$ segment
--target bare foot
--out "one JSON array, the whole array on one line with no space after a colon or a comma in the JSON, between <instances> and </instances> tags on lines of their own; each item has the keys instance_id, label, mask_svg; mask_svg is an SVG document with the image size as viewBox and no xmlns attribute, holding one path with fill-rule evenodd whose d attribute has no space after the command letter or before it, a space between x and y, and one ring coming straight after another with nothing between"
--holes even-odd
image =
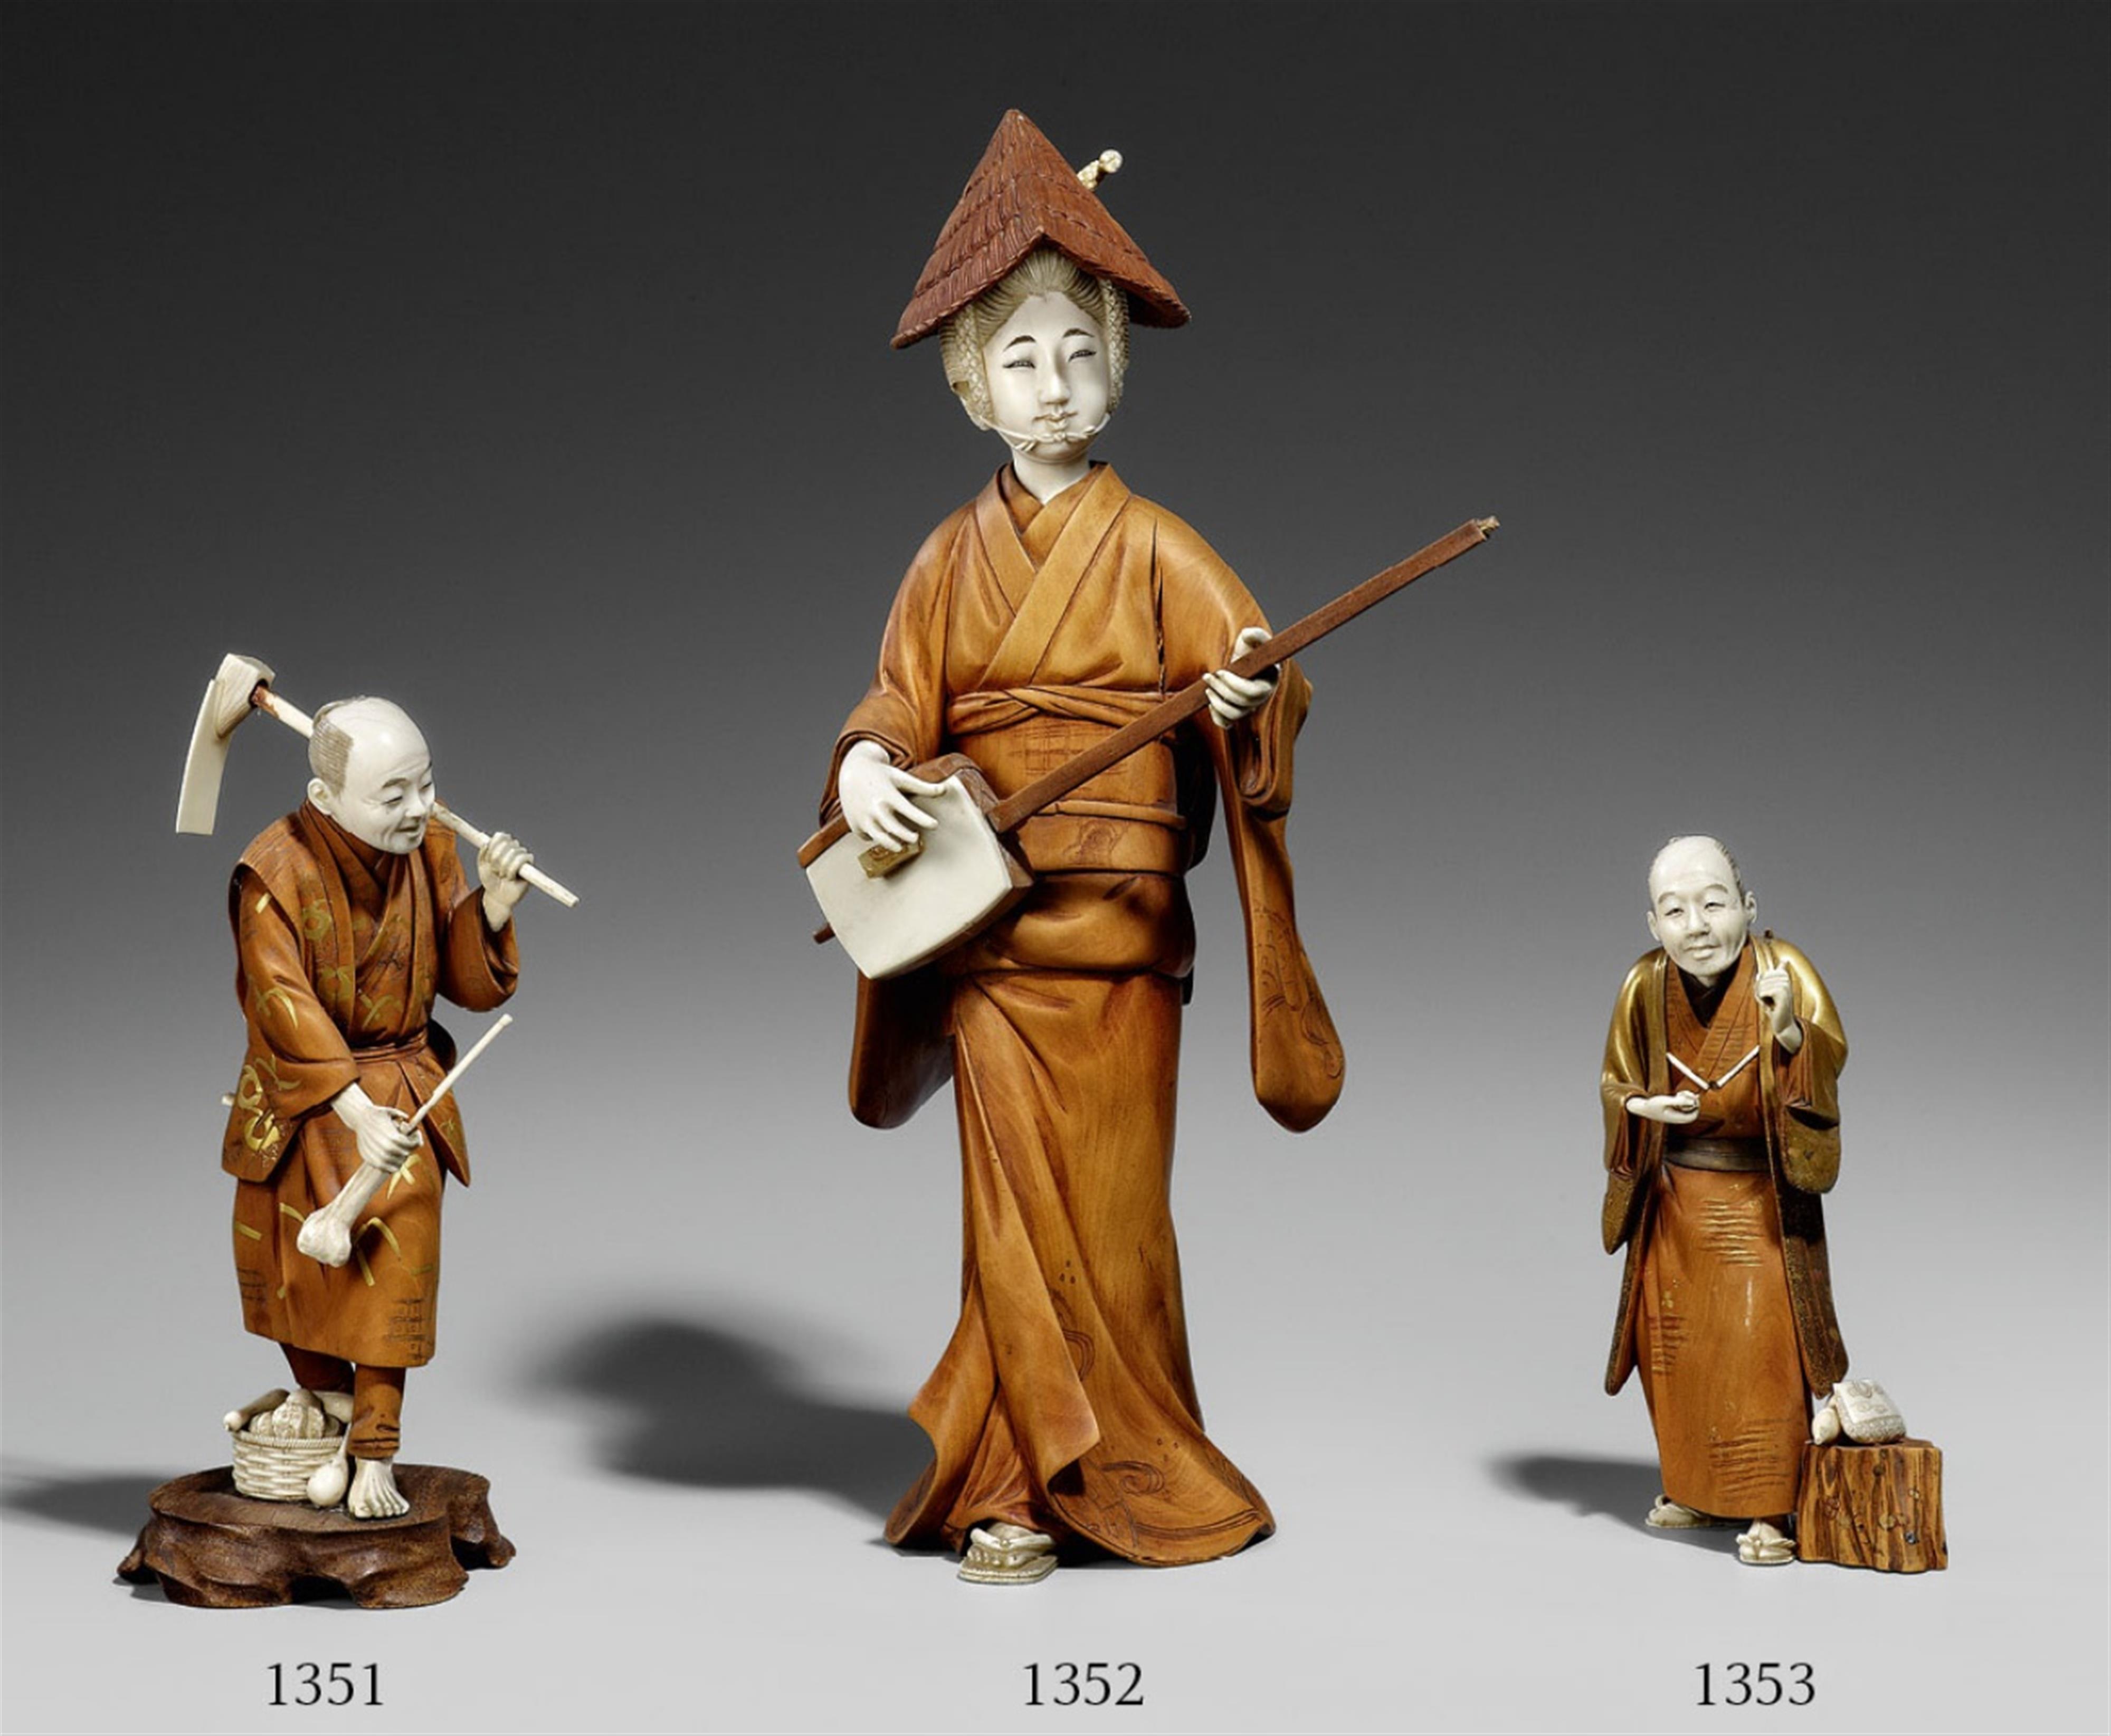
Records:
<instances>
[{"instance_id":1,"label":"bare foot","mask_svg":"<svg viewBox=\"0 0 2111 1736\"><path fill-rule=\"evenodd\" d=\"M410 1503L396 1486L391 1460L355 1458L352 1483L345 1506L352 1516L364 1520L396 1517L409 1511Z\"/></svg>"}]
</instances>

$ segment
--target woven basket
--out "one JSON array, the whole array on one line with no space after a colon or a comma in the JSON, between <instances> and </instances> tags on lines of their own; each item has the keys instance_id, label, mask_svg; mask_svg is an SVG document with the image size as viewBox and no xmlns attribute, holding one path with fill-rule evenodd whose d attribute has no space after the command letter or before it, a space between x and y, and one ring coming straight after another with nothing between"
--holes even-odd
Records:
<instances>
[{"instance_id":1,"label":"woven basket","mask_svg":"<svg viewBox=\"0 0 2111 1736\"><path fill-rule=\"evenodd\" d=\"M232 1435L234 1482L238 1493L253 1498L283 1502L306 1502L307 1481L313 1472L336 1457L344 1438L342 1434L320 1438L301 1438L255 1434L245 1429Z\"/></svg>"}]
</instances>

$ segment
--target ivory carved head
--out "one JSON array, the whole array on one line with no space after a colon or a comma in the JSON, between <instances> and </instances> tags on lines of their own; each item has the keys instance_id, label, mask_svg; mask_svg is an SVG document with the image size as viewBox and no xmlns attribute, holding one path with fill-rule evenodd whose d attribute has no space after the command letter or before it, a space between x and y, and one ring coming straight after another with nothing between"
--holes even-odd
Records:
<instances>
[{"instance_id":1,"label":"ivory carved head","mask_svg":"<svg viewBox=\"0 0 2111 1736\"><path fill-rule=\"evenodd\" d=\"M1703 983L1710 984L1736 966L1756 914L1756 900L1744 887L1736 864L1719 840L1696 835L1673 838L1657 854L1649 872L1649 929L1677 966Z\"/></svg>"},{"instance_id":2,"label":"ivory carved head","mask_svg":"<svg viewBox=\"0 0 2111 1736\"><path fill-rule=\"evenodd\" d=\"M401 708L388 700L363 697L327 704L316 713L310 746L311 778L307 788L309 802L361 843L393 854L409 854L420 848L435 802L430 753L419 728Z\"/></svg>"},{"instance_id":3,"label":"ivory carved head","mask_svg":"<svg viewBox=\"0 0 2111 1736\"><path fill-rule=\"evenodd\" d=\"M997 433L1016 452L1048 465L1077 464L1119 404L1128 357L1128 297L1118 286L1088 274L1065 256L1045 247L1033 252L998 284L947 320L940 346L948 384L975 425Z\"/></svg>"}]
</instances>

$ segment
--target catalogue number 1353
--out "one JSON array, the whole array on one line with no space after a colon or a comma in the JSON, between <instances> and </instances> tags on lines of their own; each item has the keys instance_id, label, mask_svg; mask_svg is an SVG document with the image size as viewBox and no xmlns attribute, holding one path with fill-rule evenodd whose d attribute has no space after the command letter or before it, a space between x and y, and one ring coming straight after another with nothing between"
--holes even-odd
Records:
<instances>
[{"instance_id":1,"label":"catalogue number 1353","mask_svg":"<svg viewBox=\"0 0 2111 1736\"><path fill-rule=\"evenodd\" d=\"M1695 1666L1702 1679L1698 1704L1703 1707L1784 1705L1798 1707L1810 1704L1815 1698L1814 1668L1810 1663L1764 1661L1755 1664L1736 1661L1718 1665L1703 1663Z\"/></svg>"}]
</instances>

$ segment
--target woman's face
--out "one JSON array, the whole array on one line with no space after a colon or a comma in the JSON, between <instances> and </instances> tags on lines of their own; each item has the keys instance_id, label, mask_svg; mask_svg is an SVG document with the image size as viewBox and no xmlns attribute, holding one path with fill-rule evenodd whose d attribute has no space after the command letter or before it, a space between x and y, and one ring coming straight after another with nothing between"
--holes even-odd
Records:
<instances>
[{"instance_id":1,"label":"woman's face","mask_svg":"<svg viewBox=\"0 0 2111 1736\"><path fill-rule=\"evenodd\" d=\"M1027 299L984 344L983 355L995 427L1024 443L1030 457L1053 465L1082 459L1110 414L1110 375L1102 333L1097 321L1061 294L1041 293Z\"/></svg>"}]
</instances>

